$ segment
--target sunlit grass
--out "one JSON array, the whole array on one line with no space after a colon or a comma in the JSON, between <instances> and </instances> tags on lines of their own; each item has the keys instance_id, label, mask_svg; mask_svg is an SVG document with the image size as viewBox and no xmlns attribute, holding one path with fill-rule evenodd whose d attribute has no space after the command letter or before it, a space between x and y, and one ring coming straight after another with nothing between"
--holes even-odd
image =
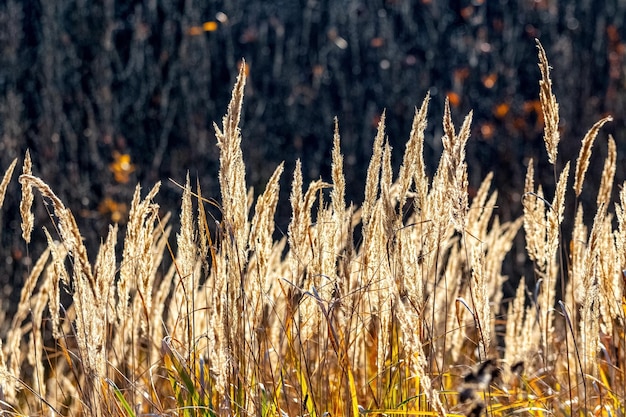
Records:
<instances>
[{"instance_id":1,"label":"sunlit grass","mask_svg":"<svg viewBox=\"0 0 626 417\"><path fill-rule=\"evenodd\" d=\"M595 207L567 200L570 172L574 172L576 196L580 194L593 143L607 117L593 126L583 140L575 169L558 159L559 119L546 54L538 43L546 151L553 168L555 188L549 191L534 182L534 165L529 164L523 200L524 218L502 223L497 215L497 192L491 190L492 175L487 176L470 202L464 149L471 132L471 112L456 132L448 100L443 115L443 155L432 179L425 175L423 152L430 95L417 110L400 169L393 169L383 113L374 142L361 208L346 204L339 124L334 129L331 178L304 185L300 161L296 162L290 193L292 216L286 237L276 239L274 219L284 166L279 165L262 193L248 191L239 124L247 72L242 64L222 126L214 125L220 151L220 196L204 196L198 185L193 190L189 176L181 188L180 228L173 236L168 215L159 212L159 183L143 196L139 185L129 206L125 236L118 242L118 226L112 226L91 263L73 216L45 182L34 174L27 155L21 177L24 240L46 239L49 247L30 271L8 334L3 338L0 362L0 405L8 415L133 416L162 415L193 416L318 416L405 415L409 416L464 415L624 415L625 383L624 274L626 267L626 186L620 189L620 201L611 209L615 155L610 149ZM527 254L535 267L535 276L521 279L513 300L504 300L502 266L521 228L525 234ZM42 195L51 220L44 230L32 230L31 197L35 191ZM577 205L572 236L563 236L564 204ZM126 180L134 168L122 154L112 166ZM13 163L0 184L0 201L13 174ZM582 209L596 213L592 224L583 223Z\"/></svg>"}]
</instances>

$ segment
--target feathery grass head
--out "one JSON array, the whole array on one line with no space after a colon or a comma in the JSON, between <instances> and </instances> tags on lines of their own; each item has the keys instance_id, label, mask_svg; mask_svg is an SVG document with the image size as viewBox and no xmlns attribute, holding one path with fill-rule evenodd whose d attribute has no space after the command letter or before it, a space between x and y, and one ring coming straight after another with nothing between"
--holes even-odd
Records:
<instances>
[{"instance_id":1,"label":"feathery grass head","mask_svg":"<svg viewBox=\"0 0 626 417\"><path fill-rule=\"evenodd\" d=\"M17 158L13 160L13 161L5 172L5 173L1 182L0 183L0 207L2 207L7 188L18 160L17 159Z\"/></svg>"},{"instance_id":2,"label":"feathery grass head","mask_svg":"<svg viewBox=\"0 0 626 417\"><path fill-rule=\"evenodd\" d=\"M371 219L372 213L374 209L375 201L377 200L380 183L380 173L382 161L383 146L385 135L385 121L386 113L384 110L379 120L376 134L373 145L373 154L370 160L367 172L365 186L365 196L362 208L362 220L364 227L367 227Z\"/></svg>"},{"instance_id":3,"label":"feathery grass head","mask_svg":"<svg viewBox=\"0 0 626 417\"><path fill-rule=\"evenodd\" d=\"M20 183L26 187L36 187L42 195L51 201L54 212L58 219L58 230L63 241L71 255L74 257L76 271L84 275L88 282L92 292L96 295L96 285L91 266L83 240L74 217L71 212L54 193L48 185L41 179L32 175L22 174L19 179Z\"/></svg>"},{"instance_id":4,"label":"feathery grass head","mask_svg":"<svg viewBox=\"0 0 626 417\"><path fill-rule=\"evenodd\" d=\"M617 155L616 143L612 135L609 135L608 142L608 148L607 157L603 168L600 185L597 197L597 205L598 209L602 205L608 206L611 198L616 169Z\"/></svg>"},{"instance_id":5,"label":"feathery grass head","mask_svg":"<svg viewBox=\"0 0 626 417\"><path fill-rule=\"evenodd\" d=\"M589 165L593 143L601 127L606 123L613 120L612 116L607 116L594 124L585 135L582 141L582 144L580 152L576 162L574 189L577 197L580 196L581 193L585 175Z\"/></svg>"},{"instance_id":6,"label":"feathery grass head","mask_svg":"<svg viewBox=\"0 0 626 417\"><path fill-rule=\"evenodd\" d=\"M222 121L223 126L221 130L215 122L214 124L217 140L217 145L220 150L220 161L219 180L222 200L221 204L223 219L226 228L234 234L234 239L240 263L246 258L248 232L249 234L248 211L249 207L245 174L245 169L241 147L241 132L239 126L241 115L246 77L246 64L242 63L232 94L231 100L228 106L228 110Z\"/></svg>"},{"instance_id":7,"label":"feathery grass head","mask_svg":"<svg viewBox=\"0 0 626 417\"><path fill-rule=\"evenodd\" d=\"M451 217L454 227L457 232L463 232L466 226L466 217L469 205L467 191L468 184L467 175L467 165L465 159L465 148L470 135L470 130L473 112L469 113L464 120L458 135L455 133L455 129L452 121L449 100L446 98L443 124L444 136L442 140L444 149L443 159L445 162L447 176L446 180L449 187L448 191L448 195L451 202Z\"/></svg>"},{"instance_id":8,"label":"feathery grass head","mask_svg":"<svg viewBox=\"0 0 626 417\"><path fill-rule=\"evenodd\" d=\"M343 169L343 157L341 154L340 142L339 125L338 119L335 117L335 126L333 138L332 159L332 174L333 188L331 192L331 198L334 214L335 212L337 216L342 217L345 210L345 179Z\"/></svg>"},{"instance_id":9,"label":"feathery grass head","mask_svg":"<svg viewBox=\"0 0 626 417\"><path fill-rule=\"evenodd\" d=\"M32 186L26 185L22 185L22 197L20 201L20 212L22 219L21 227L22 229L22 236L25 241L29 243L34 224L34 215L31 211L33 200ZM23 174L30 175L32 174L32 164L29 150L27 150L25 155L23 167Z\"/></svg>"},{"instance_id":10,"label":"feathery grass head","mask_svg":"<svg viewBox=\"0 0 626 417\"><path fill-rule=\"evenodd\" d=\"M540 40L536 40L538 50L539 62L539 66L541 74L541 80L539 81L540 91L540 98L544 121L544 141L548 155L549 162L553 165L555 164L558 152L558 145L560 141L559 124L559 106L555 97L552 91L552 81L550 77L550 68L545 50L539 41Z\"/></svg>"},{"instance_id":11,"label":"feathery grass head","mask_svg":"<svg viewBox=\"0 0 626 417\"><path fill-rule=\"evenodd\" d=\"M426 176L423 157L424 135L427 125L427 112L431 94L427 94L422 103L421 107L415 110L411 131L406 147L398 178L398 182L400 186L398 210L402 210L406 201L407 193L413 182L415 183L416 195L415 206L419 209L424 203L426 197L428 185L428 180Z\"/></svg>"}]
</instances>

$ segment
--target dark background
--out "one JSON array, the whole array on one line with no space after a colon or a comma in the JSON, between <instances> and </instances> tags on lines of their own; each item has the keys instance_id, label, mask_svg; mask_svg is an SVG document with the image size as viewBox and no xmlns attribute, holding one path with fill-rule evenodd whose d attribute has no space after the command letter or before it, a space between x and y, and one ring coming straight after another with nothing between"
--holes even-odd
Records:
<instances>
[{"instance_id":1,"label":"dark background","mask_svg":"<svg viewBox=\"0 0 626 417\"><path fill-rule=\"evenodd\" d=\"M0 4L0 164L3 172L15 156L21 158L1 213L0 277L7 295L18 288L29 268L29 258L38 256L44 246L40 227L49 222L39 201L34 242L28 246L20 239L18 174L26 148L32 151L35 175L41 176L75 213L92 258L109 222L124 217L137 181L147 190L159 179L165 184L156 202L178 216L181 190L167 179L183 183L187 171L202 184L204 195L218 199L218 154L212 121L221 122L241 60L250 66L241 128L248 181L258 196L275 167L285 159L277 233L285 232L289 220L288 189L296 158L302 158L305 180L329 179L334 116L339 118L349 202L360 203L376 125L384 108L387 112L387 133L394 150L394 165L397 174L414 111L429 90L432 96L425 156L431 176L441 153L441 120L445 97L449 95L457 127L470 109L474 110L474 124L467 152L471 193L490 169L495 171L495 185L500 192L498 213L505 221L521 214L520 198L528 157L534 157L549 199L555 182L544 149L538 96L537 37L543 43L553 70L554 91L560 103L562 133L558 169L577 155L582 136L595 121L609 112L616 120L603 128L595 147L583 200L589 213L595 212L595 195L606 150L606 132L614 133L618 144L617 184L624 180L624 105L625 93L623 27L626 5L616 0L479 0L469 1L351 0L231 1L149 0L139 1L3 0ZM134 170L114 176L121 155L130 155ZM513 256L506 270L519 277ZM523 240L513 254L524 251Z\"/></svg>"}]
</instances>

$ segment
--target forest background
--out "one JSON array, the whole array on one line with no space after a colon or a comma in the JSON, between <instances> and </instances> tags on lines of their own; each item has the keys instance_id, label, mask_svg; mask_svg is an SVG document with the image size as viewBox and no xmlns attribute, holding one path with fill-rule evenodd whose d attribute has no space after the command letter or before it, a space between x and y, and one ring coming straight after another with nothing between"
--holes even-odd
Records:
<instances>
[{"instance_id":1,"label":"forest background","mask_svg":"<svg viewBox=\"0 0 626 417\"><path fill-rule=\"evenodd\" d=\"M0 165L6 168L15 157L22 159L27 148L31 149L34 173L45 180L74 213L87 245L98 245L110 222L124 223L136 182L150 188L157 180L164 180L159 199L162 211L178 211L186 171L198 179L206 196L218 198L218 153L213 122L221 119L243 58L249 69L242 123L243 149L248 181L259 194L277 165L284 160L286 172L292 172L297 158L302 159L304 181L330 178L333 119L338 117L345 163L346 201L361 204L364 179L380 114L386 109L387 134L394 149L393 166L399 166L414 113L428 91L432 96L424 152L428 175L432 175L440 157L444 98L449 97L455 125L473 108L472 134L467 146L470 195L489 171L494 171L494 188L499 189L498 214L504 222L519 216L527 161L534 156L545 189L554 189L554 177L543 152L543 126L539 96L536 38L542 42L553 67L554 91L560 103L562 145L559 160L574 160L583 134L601 117L610 113L614 120L603 128L602 141L612 132L618 145L617 183L626 178L624 105L626 101L624 3L616 0L494 0L450 1L368 0L198 1L152 0L136 1L6 0L0 4ZM0 217L0 289L7 314L32 264L31 258L42 252L45 242L26 245L21 238L19 211L19 183L12 181ZM502 269L513 278L509 290L525 270L523 238ZM607 148L602 143L594 152L587 181L598 186ZM277 210L277 234L285 234L290 211L285 191ZM581 199L595 199L595 186L586 186ZM284 175L281 189L288 189L289 175ZM47 216L40 213L34 218L44 223Z\"/></svg>"}]
</instances>

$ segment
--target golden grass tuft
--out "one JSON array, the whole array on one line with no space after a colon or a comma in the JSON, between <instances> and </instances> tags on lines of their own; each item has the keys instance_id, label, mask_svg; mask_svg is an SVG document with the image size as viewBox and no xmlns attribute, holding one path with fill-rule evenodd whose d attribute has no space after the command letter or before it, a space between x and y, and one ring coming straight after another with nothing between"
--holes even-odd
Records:
<instances>
[{"instance_id":1,"label":"golden grass tuft","mask_svg":"<svg viewBox=\"0 0 626 417\"><path fill-rule=\"evenodd\" d=\"M284 165L278 165L260 196L248 190L239 126L247 73L242 65L222 127L215 127L220 156L219 178L221 197L219 204L203 197L198 180L194 193L188 174L181 188L180 227L171 246L170 214L159 214L159 182L142 198L139 184L135 189L123 240L118 241L118 226L110 226L92 264L72 214L44 181L33 174L29 153L24 160L21 207L23 239L45 239L47 245L24 283L17 311L0 342L0 408L13 415L134 416L144 415L217 416L439 415L623 415L626 387L624 271L626 267L626 183L612 212L611 202L617 156L615 142L611 137L592 224L584 224L583 203L578 201L572 234L563 231L570 163L557 175L558 109L545 52L538 42L541 96L545 122L544 139L555 177L554 191L535 183L535 164L529 161L522 201L524 216L505 223L498 216L496 190L492 190L493 173L486 176L470 200L465 149L470 136L471 112L457 133L446 101L443 116L443 153L433 178L427 177L423 157L430 96L416 110L399 173L395 178L383 112L376 134L361 208L348 207L338 120L334 125L330 183L321 179L305 185L300 160L296 161L289 198L292 212L286 236L276 238L274 222ZM502 271L519 229L524 228L526 255L535 268L532 277L506 277ZM574 177L576 196L581 192L594 138L608 117L595 124L584 138ZM37 188L47 206L51 223L38 234L31 212L32 190ZM503 291L510 278L522 278L510 300ZM17 161L12 162L0 186L1 201Z\"/></svg>"},{"instance_id":2,"label":"golden grass tuft","mask_svg":"<svg viewBox=\"0 0 626 417\"><path fill-rule=\"evenodd\" d=\"M457 137L452 121L449 102L446 98L443 126L445 136L442 139L444 150L443 159L446 164L446 168L447 176L446 180L447 190L450 194L448 198L451 202L451 213L452 221L456 230L460 232L464 231L466 224L466 215L468 208L468 198L467 189L468 185L467 174L467 165L465 161L465 147L470 134L470 129L473 113L471 112L467 115Z\"/></svg>"},{"instance_id":3,"label":"golden grass tuft","mask_svg":"<svg viewBox=\"0 0 626 417\"><path fill-rule=\"evenodd\" d=\"M582 141L582 146L578 157L576 163L575 179L574 188L577 197L580 196L585 175L589 165L593 143L601 127L606 123L613 120L612 116L607 116L594 124L585 135Z\"/></svg>"},{"instance_id":4,"label":"golden grass tuft","mask_svg":"<svg viewBox=\"0 0 626 417\"><path fill-rule=\"evenodd\" d=\"M31 211L31 207L33 202L34 197L32 191L32 186L28 185L22 185L22 197L20 201L20 213L22 218L22 222L21 226L22 230L22 236L26 243L29 243L34 224L34 215ZM29 150L27 150L25 154L23 169L23 174L30 175L32 174L32 164Z\"/></svg>"},{"instance_id":5,"label":"golden grass tuft","mask_svg":"<svg viewBox=\"0 0 626 417\"><path fill-rule=\"evenodd\" d=\"M608 148L607 157L603 168L600 185L597 197L597 206L605 205L606 206L610 203L616 169L617 153L616 144L612 135L609 135L608 142Z\"/></svg>"},{"instance_id":6,"label":"golden grass tuft","mask_svg":"<svg viewBox=\"0 0 626 417\"><path fill-rule=\"evenodd\" d=\"M550 68L545 50L538 39L536 41L539 59L539 66L542 78L539 82L540 90L540 99L544 121L544 141L548 155L548 159L551 164L555 165L558 152L558 145L560 141L559 124L559 107L555 96L552 91L552 81L550 75Z\"/></svg>"},{"instance_id":7,"label":"golden grass tuft","mask_svg":"<svg viewBox=\"0 0 626 417\"><path fill-rule=\"evenodd\" d=\"M16 158L10 165L7 169L0 184L0 207L3 205L4 199L6 192L6 190L10 181L13 171L16 165L18 160Z\"/></svg>"}]
</instances>

